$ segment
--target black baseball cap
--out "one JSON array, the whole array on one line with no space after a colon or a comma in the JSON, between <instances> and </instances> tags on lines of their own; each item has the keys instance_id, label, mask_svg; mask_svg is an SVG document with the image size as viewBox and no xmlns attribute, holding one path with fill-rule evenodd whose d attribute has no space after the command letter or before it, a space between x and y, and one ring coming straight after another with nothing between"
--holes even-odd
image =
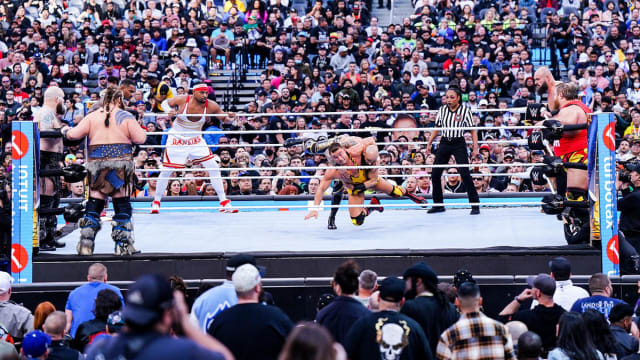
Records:
<instances>
[{"instance_id":1,"label":"black baseball cap","mask_svg":"<svg viewBox=\"0 0 640 360\"><path fill-rule=\"evenodd\" d=\"M390 276L381 281L379 285L379 289L380 299L386 301L395 303L399 302L403 299L405 290L405 281L402 280L394 276Z\"/></svg>"},{"instance_id":2,"label":"black baseball cap","mask_svg":"<svg viewBox=\"0 0 640 360\"><path fill-rule=\"evenodd\" d=\"M151 325L159 319L163 311L170 308L174 305L173 294L169 281L163 276L159 274L150 274L139 277L129 289L126 299L126 305L123 312L125 322L140 326L144 326Z\"/></svg>"},{"instance_id":3,"label":"black baseball cap","mask_svg":"<svg viewBox=\"0 0 640 360\"><path fill-rule=\"evenodd\" d=\"M553 296L555 292L556 288L556 284L554 279L550 275L546 274L540 274L537 276L531 276L527 279L527 283L530 287L535 288L541 291L543 295Z\"/></svg>"},{"instance_id":4,"label":"black baseball cap","mask_svg":"<svg viewBox=\"0 0 640 360\"><path fill-rule=\"evenodd\" d=\"M417 277L422 279L428 283L437 284L438 282L437 274L434 272L430 266L423 262L418 262L406 270L403 275L403 278L413 277Z\"/></svg>"},{"instance_id":5,"label":"black baseball cap","mask_svg":"<svg viewBox=\"0 0 640 360\"><path fill-rule=\"evenodd\" d=\"M454 275L453 280L453 284L455 287L459 289L462 284L466 282L469 282L476 283L471 272L465 269L459 269Z\"/></svg>"},{"instance_id":6,"label":"black baseball cap","mask_svg":"<svg viewBox=\"0 0 640 360\"><path fill-rule=\"evenodd\" d=\"M239 266L246 264L251 264L256 266L256 261L253 255L246 254L238 254L231 257L227 262L225 270L230 272L234 272Z\"/></svg>"},{"instance_id":7,"label":"black baseball cap","mask_svg":"<svg viewBox=\"0 0 640 360\"><path fill-rule=\"evenodd\" d=\"M238 254L231 257L227 262L225 269L228 272L234 272L239 267L245 264L250 264L256 267L259 271L261 277L264 277L266 270L265 266L258 266L256 263L255 257L251 255L247 254ZM249 176L250 174L246 172L245 176Z\"/></svg>"}]
</instances>

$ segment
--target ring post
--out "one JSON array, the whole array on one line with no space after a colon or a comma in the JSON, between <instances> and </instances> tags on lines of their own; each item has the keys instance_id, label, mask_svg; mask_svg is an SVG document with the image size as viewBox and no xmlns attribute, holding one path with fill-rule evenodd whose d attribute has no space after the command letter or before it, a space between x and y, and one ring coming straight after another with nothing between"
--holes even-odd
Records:
<instances>
[{"instance_id":1,"label":"ring post","mask_svg":"<svg viewBox=\"0 0 640 360\"><path fill-rule=\"evenodd\" d=\"M15 121L12 124L12 160L13 164L12 179L12 234L11 257L11 271L16 282L21 283L32 283L32 263L34 238L37 243L37 218L34 191L35 191L34 166L36 158L35 153L37 146L35 139L35 122Z\"/></svg>"},{"instance_id":2,"label":"ring post","mask_svg":"<svg viewBox=\"0 0 640 360\"><path fill-rule=\"evenodd\" d=\"M602 253L602 272L611 276L620 276L619 266L620 260L618 238L618 222L617 205L616 182L616 171L615 152L616 148L615 135L615 117L613 113L599 113L594 115L596 124L597 141L596 152L596 160L597 192L598 200L596 203L598 214L597 218L599 225Z\"/></svg>"}]
</instances>

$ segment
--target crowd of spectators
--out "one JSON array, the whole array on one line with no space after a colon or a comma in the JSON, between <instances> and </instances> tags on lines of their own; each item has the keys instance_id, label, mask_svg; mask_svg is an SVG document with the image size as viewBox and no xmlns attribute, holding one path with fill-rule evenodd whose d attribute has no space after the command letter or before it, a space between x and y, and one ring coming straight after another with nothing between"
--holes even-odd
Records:
<instances>
[{"instance_id":1,"label":"crowd of spectators","mask_svg":"<svg viewBox=\"0 0 640 360\"><path fill-rule=\"evenodd\" d=\"M588 292L571 281L571 263L564 257L552 258L547 272L527 278L528 287L517 296L493 304L483 301L482 290L469 270L459 270L454 274L452 283L443 282L428 264L421 262L408 267L399 278L393 275L380 280L374 270L360 270L356 261L348 260L337 268L331 280L331 291L318 298L315 321L294 324L287 314L288 308L281 309L275 304L291 302L276 298L263 287L262 280L266 270L250 254L237 254L227 261L225 281L214 287L204 284L191 301L184 281L178 276L143 275L128 287L124 300L118 287L108 283L107 267L96 262L88 268L87 282L70 293L63 313L50 302L40 303L33 311L11 301L12 288L10 275L2 272L0 278L0 359L29 359L100 359L111 358L172 359L179 356L191 359L277 359L281 360L408 359L638 359L640 333L637 324L638 301L634 306L614 297L612 284L607 275L600 273L593 274L588 281ZM483 306L505 306L494 318L483 313Z\"/></svg>"}]
</instances>

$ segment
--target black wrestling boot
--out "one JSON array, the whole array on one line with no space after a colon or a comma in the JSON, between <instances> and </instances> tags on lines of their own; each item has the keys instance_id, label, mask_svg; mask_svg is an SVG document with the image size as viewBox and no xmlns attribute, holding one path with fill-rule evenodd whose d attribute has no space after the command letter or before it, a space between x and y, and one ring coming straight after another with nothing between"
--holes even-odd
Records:
<instances>
[{"instance_id":1,"label":"black wrestling boot","mask_svg":"<svg viewBox=\"0 0 640 360\"><path fill-rule=\"evenodd\" d=\"M434 206L426 212L429 214L444 212L447 210L443 206L439 205L441 206Z\"/></svg>"},{"instance_id":2,"label":"black wrestling boot","mask_svg":"<svg viewBox=\"0 0 640 360\"><path fill-rule=\"evenodd\" d=\"M328 223L327 228L330 230L336 230L337 228L337 226L335 224L335 216L330 216L328 219Z\"/></svg>"},{"instance_id":3,"label":"black wrestling boot","mask_svg":"<svg viewBox=\"0 0 640 360\"><path fill-rule=\"evenodd\" d=\"M472 208L470 212L470 215L479 215L480 213L480 211L479 206L472 206Z\"/></svg>"}]
</instances>

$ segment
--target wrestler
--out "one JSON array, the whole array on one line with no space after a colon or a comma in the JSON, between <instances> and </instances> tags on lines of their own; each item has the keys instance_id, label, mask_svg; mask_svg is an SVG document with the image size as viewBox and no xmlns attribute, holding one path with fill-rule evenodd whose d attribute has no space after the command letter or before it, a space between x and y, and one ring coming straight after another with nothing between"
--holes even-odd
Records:
<instances>
[{"instance_id":1,"label":"wrestler","mask_svg":"<svg viewBox=\"0 0 640 360\"><path fill-rule=\"evenodd\" d=\"M50 87L45 91L43 106L36 113L34 119L37 123L40 131L53 130L59 130L63 127L58 115L64 114L64 92L58 87ZM40 138L40 171L47 170L61 170L64 164L63 147L63 139L59 138ZM43 210L58 208L60 200L61 180L59 174L50 176L40 176L40 186L39 209ZM58 247L64 247L66 243L56 240L54 237L57 226L57 216L52 214L44 214L39 216L39 227L40 243L39 247L41 251L53 251Z\"/></svg>"},{"instance_id":2,"label":"wrestler","mask_svg":"<svg viewBox=\"0 0 640 360\"><path fill-rule=\"evenodd\" d=\"M553 112L558 110L560 106L558 102L556 86L562 82L556 82L551 72L547 67L544 66L537 69L534 75L534 80L535 84L538 94L542 96L546 93L547 95L548 106L549 110Z\"/></svg>"},{"instance_id":3,"label":"wrestler","mask_svg":"<svg viewBox=\"0 0 640 360\"><path fill-rule=\"evenodd\" d=\"M574 125L587 124L591 110L578 99L578 86L574 83L558 83L556 87L556 97L559 110L556 116L552 121L558 121L563 125ZM588 129L563 131L561 138L554 143L553 154L561 158L563 163L574 163L586 165L588 161ZM581 202L589 201L588 190L588 173L585 168L566 167L556 175L556 192L567 200ZM570 244L583 242L588 240L589 216L588 208L575 206L566 208L562 213L562 217L565 224L565 233L567 240Z\"/></svg>"},{"instance_id":4,"label":"wrestler","mask_svg":"<svg viewBox=\"0 0 640 360\"><path fill-rule=\"evenodd\" d=\"M559 107L559 111L556 116L556 120L560 121L564 125L570 125L587 124L588 120L588 115L592 111L578 99L578 86L573 83L561 83L556 86L557 103ZM564 163L581 163L586 165L588 162L587 156L588 152L587 146L588 142L587 133L587 128L581 130L567 131L562 131L562 138L555 143L553 149L554 155L561 158ZM584 201L588 199L586 195L588 188L588 175L586 169L567 168L566 173L561 173L556 180L557 192L562 195L566 194L568 200Z\"/></svg>"},{"instance_id":5,"label":"wrestler","mask_svg":"<svg viewBox=\"0 0 640 360\"><path fill-rule=\"evenodd\" d=\"M146 132L141 128L132 114L123 110L122 90L114 86L109 86L105 91L103 108L88 115L74 128L63 127L62 134L66 139L75 140L88 136L90 145L87 157L87 169L89 173L89 197L86 207L86 214L78 223L82 233L76 249L79 255L93 255L95 237L101 226L99 213L104 209L105 199L110 196L113 201L114 212L111 236L115 243L115 255L129 255L137 252L133 245L134 241L130 198L135 186L135 167L132 144L143 144L146 140Z\"/></svg>"},{"instance_id":6,"label":"wrestler","mask_svg":"<svg viewBox=\"0 0 640 360\"><path fill-rule=\"evenodd\" d=\"M188 158L193 165L202 164L205 168L214 169L209 171L210 180L220 201L221 212L238 212L232 208L230 200L226 198L218 164L214 159L214 156L201 134L178 134L180 133L201 131L207 120L206 114L224 114L217 103L208 99L208 86L203 83L196 83L193 87L193 95L180 95L164 101L161 105L163 109L167 109L171 115L178 113L172 127L168 133L165 150L162 157L162 168L158 181L151 212L153 214L159 213L162 195L166 189L168 182L167 178L171 175L173 169L185 168L185 164ZM178 107L177 113L173 108Z\"/></svg>"},{"instance_id":7,"label":"wrestler","mask_svg":"<svg viewBox=\"0 0 640 360\"><path fill-rule=\"evenodd\" d=\"M348 193L348 204L353 205L363 205L365 197L364 193L367 189L371 189L388 194L393 197L407 196L417 203L424 203L424 199L408 193L402 187L396 186L378 177L377 169L366 170L354 168L355 169L331 169L326 172L320 183L314 199L314 205L319 206L322 200L323 194L334 179L341 180ZM352 166L369 165L373 166L378 164L378 151L373 138L367 138L348 148L342 145L340 141L335 141L329 146L327 151L331 162L338 166ZM349 211L353 224L357 226L362 225L366 217L374 211L383 211L384 207L350 207ZM318 217L318 210L312 210L305 216L305 220ZM380 203L375 196L370 203L375 205Z\"/></svg>"}]
</instances>

